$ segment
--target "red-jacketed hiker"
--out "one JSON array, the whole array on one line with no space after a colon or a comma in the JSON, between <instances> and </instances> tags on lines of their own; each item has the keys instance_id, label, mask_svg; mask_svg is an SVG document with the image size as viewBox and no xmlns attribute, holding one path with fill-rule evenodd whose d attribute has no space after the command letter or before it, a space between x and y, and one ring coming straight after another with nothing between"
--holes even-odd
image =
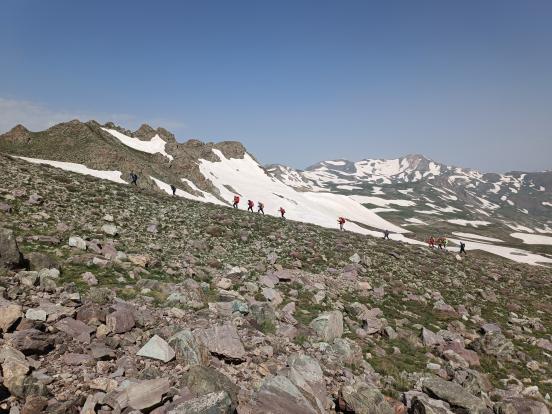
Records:
<instances>
[{"instance_id":1,"label":"red-jacketed hiker","mask_svg":"<svg viewBox=\"0 0 552 414\"><path fill-rule=\"evenodd\" d=\"M259 201L258 204L258 211L256 212L261 213L264 215L265 214L264 211L264 205L263 203Z\"/></svg>"},{"instance_id":2,"label":"red-jacketed hiker","mask_svg":"<svg viewBox=\"0 0 552 414\"><path fill-rule=\"evenodd\" d=\"M248 211L253 212L254 202L252 200L248 200Z\"/></svg>"},{"instance_id":3,"label":"red-jacketed hiker","mask_svg":"<svg viewBox=\"0 0 552 414\"><path fill-rule=\"evenodd\" d=\"M433 249L435 246L435 239L432 235L428 240L429 247Z\"/></svg>"},{"instance_id":4,"label":"red-jacketed hiker","mask_svg":"<svg viewBox=\"0 0 552 414\"><path fill-rule=\"evenodd\" d=\"M240 197L237 195L235 195L233 201L233 208L238 208L238 205L240 201Z\"/></svg>"},{"instance_id":5,"label":"red-jacketed hiker","mask_svg":"<svg viewBox=\"0 0 552 414\"><path fill-rule=\"evenodd\" d=\"M282 220L283 219L285 219L285 214L286 212L284 208L282 207L279 208L281 209L277 210L280 212Z\"/></svg>"},{"instance_id":6,"label":"red-jacketed hiker","mask_svg":"<svg viewBox=\"0 0 552 414\"><path fill-rule=\"evenodd\" d=\"M346 223L346 219L343 217L339 217L338 220L338 222L340 226L340 230L343 231L344 231L344 224Z\"/></svg>"}]
</instances>

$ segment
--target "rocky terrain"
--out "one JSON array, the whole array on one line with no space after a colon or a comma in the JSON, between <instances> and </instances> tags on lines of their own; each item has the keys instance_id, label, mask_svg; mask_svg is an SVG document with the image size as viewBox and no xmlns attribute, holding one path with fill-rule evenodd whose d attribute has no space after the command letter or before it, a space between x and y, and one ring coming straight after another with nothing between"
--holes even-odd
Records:
<instances>
[{"instance_id":1,"label":"rocky terrain","mask_svg":"<svg viewBox=\"0 0 552 414\"><path fill-rule=\"evenodd\" d=\"M552 272L546 267L525 265L482 252L469 252L467 256L336 230L159 194L147 188L109 182L0 155L0 413L156 413L273 413L277 414L330 413L494 413L498 414L549 413L552 390Z\"/></svg>"}]
</instances>

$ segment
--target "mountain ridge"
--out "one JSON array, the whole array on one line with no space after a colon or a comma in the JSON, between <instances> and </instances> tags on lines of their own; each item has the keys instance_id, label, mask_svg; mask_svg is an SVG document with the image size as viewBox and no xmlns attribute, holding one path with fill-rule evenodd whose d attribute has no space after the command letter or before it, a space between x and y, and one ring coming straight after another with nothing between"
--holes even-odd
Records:
<instances>
[{"instance_id":1,"label":"mountain ridge","mask_svg":"<svg viewBox=\"0 0 552 414\"><path fill-rule=\"evenodd\" d=\"M348 230L374 235L383 230L390 230L397 240L420 243L431 233L464 234L467 227L479 236L495 238L515 248L523 247L546 256L552 253L546 245L548 235L543 237L544 245L526 246L510 235L521 230L529 234L552 234L551 206L552 173L482 173L476 170L446 165L419 154L410 154L390 160L366 158L357 162L341 159L321 161L302 171L276 164L263 166L238 141L204 142L194 139L179 143L173 134L162 127L154 128L144 123L134 132L109 122L103 125L95 121L82 122L74 120L52 126L45 131L31 132L20 124L0 137L0 152L35 162L104 177L113 177L118 182L127 182L131 171L140 175L139 186L171 193L171 184L177 188L176 196L228 206L235 193L245 200L263 201L269 207L268 214L277 215L276 207L284 207L294 219L334 228L337 216L345 216L349 219ZM472 246L489 251L494 250L471 238ZM501 254L515 258L513 250Z\"/></svg>"}]
</instances>

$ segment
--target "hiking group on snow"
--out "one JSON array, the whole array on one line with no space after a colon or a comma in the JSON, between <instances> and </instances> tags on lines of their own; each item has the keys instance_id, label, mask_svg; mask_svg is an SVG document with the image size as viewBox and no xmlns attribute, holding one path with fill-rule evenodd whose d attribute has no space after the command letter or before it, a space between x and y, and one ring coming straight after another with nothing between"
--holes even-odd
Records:
<instances>
[{"instance_id":1,"label":"hiking group on snow","mask_svg":"<svg viewBox=\"0 0 552 414\"><path fill-rule=\"evenodd\" d=\"M448 241L447 237L443 236L436 238L434 236L430 236L430 238L426 241L431 249L434 249L437 244L438 249L447 251ZM340 231L345 231L345 224L348 220L344 217L340 216L337 220ZM240 201L240 196L236 195L233 198L233 208L238 209ZM249 199L247 202L247 211L252 212L255 204L254 201ZM264 205L260 200L257 205L257 213L262 213L264 216ZM460 242L459 247L460 249L459 254L467 255L464 242ZM390 230L383 230L383 240L390 240ZM282 219L285 219L286 210L281 206L278 210ZM174 195L174 188L173 193Z\"/></svg>"},{"instance_id":2,"label":"hiking group on snow","mask_svg":"<svg viewBox=\"0 0 552 414\"><path fill-rule=\"evenodd\" d=\"M436 244L439 250L447 250L448 243L448 239L443 236L436 238L434 236L430 236L430 238L426 241L431 249L435 249ZM338 222L340 231L345 231L345 224L347 220L345 217L340 216L337 221ZM234 194L232 207L238 210L240 201L240 196ZM264 203L258 200L257 207L257 213L265 214L264 209ZM247 211L254 212L254 208L255 204L254 201L249 199L247 202ZM134 172L130 172L131 184L137 185L138 176ZM464 242L460 242L459 247L460 249L459 254L467 255ZM389 230L383 230L383 239L390 240L390 234ZM282 206L278 210L282 219L286 219L285 215L286 211ZM170 186L173 196L176 196L177 187L171 184Z\"/></svg>"}]
</instances>

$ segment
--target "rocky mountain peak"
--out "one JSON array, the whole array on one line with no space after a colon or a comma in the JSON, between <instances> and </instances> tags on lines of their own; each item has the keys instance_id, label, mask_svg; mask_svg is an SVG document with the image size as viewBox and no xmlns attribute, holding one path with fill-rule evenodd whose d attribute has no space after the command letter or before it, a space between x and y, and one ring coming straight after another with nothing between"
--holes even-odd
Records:
<instances>
[{"instance_id":1,"label":"rocky mountain peak","mask_svg":"<svg viewBox=\"0 0 552 414\"><path fill-rule=\"evenodd\" d=\"M148 124L144 123L135 131L130 135L136 138L143 140L149 140L156 135L158 135L163 139L168 142L176 143L176 139L174 134L164 128L160 127L155 129Z\"/></svg>"}]
</instances>

